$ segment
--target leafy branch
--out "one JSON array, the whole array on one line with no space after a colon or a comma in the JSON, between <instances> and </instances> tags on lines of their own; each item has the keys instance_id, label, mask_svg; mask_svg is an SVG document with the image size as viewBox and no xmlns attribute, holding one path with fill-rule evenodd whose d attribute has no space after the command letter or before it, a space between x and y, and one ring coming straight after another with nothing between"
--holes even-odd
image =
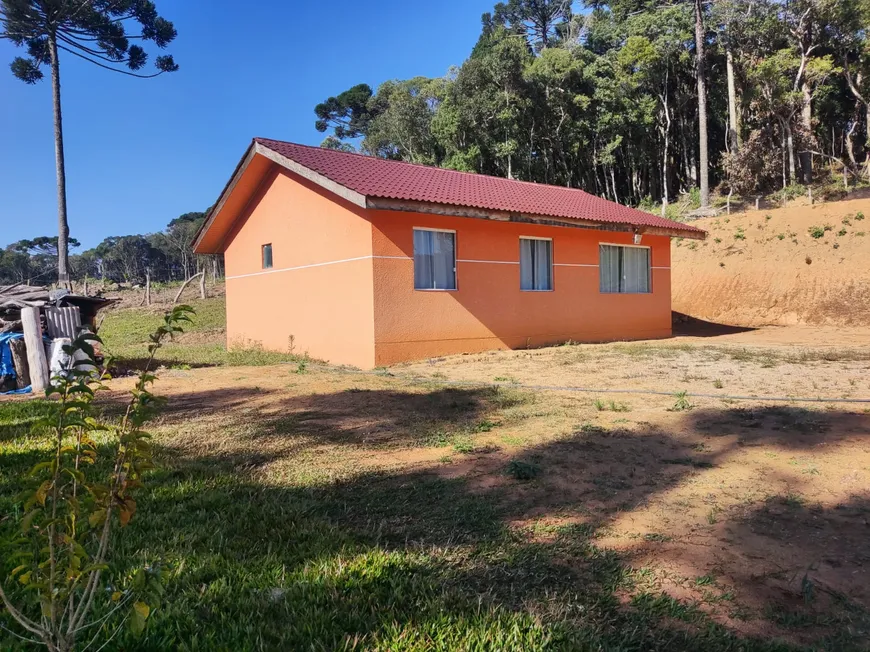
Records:
<instances>
[{"instance_id":1,"label":"leafy branch","mask_svg":"<svg viewBox=\"0 0 870 652\"><path fill-rule=\"evenodd\" d=\"M138 509L133 492L140 487L143 474L153 467L149 434L142 429L163 402L150 390L157 377L152 371L155 358L166 339L183 332L183 325L191 321L192 307L175 305L149 339L149 357L136 382L122 418L115 423L95 416L93 401L97 392L106 389L107 375L96 373L94 344L101 341L95 334L86 331L63 349L70 361L65 369L54 376L45 396L57 398L56 413L33 426L33 434L51 432L52 457L35 465L28 474L36 487L26 495L23 517L16 532L4 545L3 561L16 566L5 571L6 586L0 577L0 600L13 621L33 637L15 636L42 644L53 652L73 651L80 635L88 629L97 628L92 641L96 641L113 615L120 613L134 632L141 632L153 608L158 605L167 571L159 567L138 569L126 590L105 583L115 531L128 525ZM110 471L101 461L99 437L115 442ZM109 604L96 609L98 597L110 595ZM22 593L17 605L13 600L13 587Z\"/></svg>"}]
</instances>

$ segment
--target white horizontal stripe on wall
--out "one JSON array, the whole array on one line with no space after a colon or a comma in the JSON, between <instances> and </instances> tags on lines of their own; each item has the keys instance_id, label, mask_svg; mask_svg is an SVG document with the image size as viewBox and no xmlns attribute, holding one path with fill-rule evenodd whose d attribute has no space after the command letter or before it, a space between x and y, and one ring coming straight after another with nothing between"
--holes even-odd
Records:
<instances>
[{"instance_id":1,"label":"white horizontal stripe on wall","mask_svg":"<svg viewBox=\"0 0 870 652\"><path fill-rule=\"evenodd\" d=\"M373 257L371 255L358 257L312 264L298 266L286 268L264 270L259 272L230 276L226 276L227 280L278 273L325 266L370 259Z\"/></svg>"},{"instance_id":2,"label":"white horizontal stripe on wall","mask_svg":"<svg viewBox=\"0 0 870 652\"><path fill-rule=\"evenodd\" d=\"M519 261L501 261L489 260L467 259L457 259L457 262L470 263L481 263L496 264L519 265Z\"/></svg>"},{"instance_id":3,"label":"white horizontal stripe on wall","mask_svg":"<svg viewBox=\"0 0 870 652\"><path fill-rule=\"evenodd\" d=\"M378 256L368 255L358 257L297 266L278 269L272 269L246 274L227 276L227 280L279 273L359 261L371 259L379 259L413 261L413 257L401 256ZM476 263L491 264L520 265L519 261L504 261L469 259L457 259L457 263ZM599 268L597 264L552 263L554 266L569 267L580 267ZM661 269L670 270L670 267L663 267L653 266L652 269Z\"/></svg>"}]
</instances>

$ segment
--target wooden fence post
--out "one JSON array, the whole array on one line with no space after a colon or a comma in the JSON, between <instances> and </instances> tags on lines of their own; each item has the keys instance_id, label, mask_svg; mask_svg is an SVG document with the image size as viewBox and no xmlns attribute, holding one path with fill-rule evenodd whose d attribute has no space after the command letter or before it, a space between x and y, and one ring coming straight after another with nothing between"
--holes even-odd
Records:
<instances>
[{"instance_id":1,"label":"wooden fence post","mask_svg":"<svg viewBox=\"0 0 870 652\"><path fill-rule=\"evenodd\" d=\"M206 299L206 276L205 269L202 270L199 282L200 294L200 299Z\"/></svg>"},{"instance_id":2,"label":"wooden fence post","mask_svg":"<svg viewBox=\"0 0 870 652\"><path fill-rule=\"evenodd\" d=\"M31 307L21 309L21 316L32 388L34 393L42 393L49 386L49 370L43 339L39 308Z\"/></svg>"}]
</instances>

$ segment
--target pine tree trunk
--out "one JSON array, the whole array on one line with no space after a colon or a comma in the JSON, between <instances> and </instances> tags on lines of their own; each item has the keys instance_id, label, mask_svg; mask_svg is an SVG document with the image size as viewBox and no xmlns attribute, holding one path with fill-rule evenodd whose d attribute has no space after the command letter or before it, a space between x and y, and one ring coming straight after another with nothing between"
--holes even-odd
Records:
<instances>
[{"instance_id":1,"label":"pine tree trunk","mask_svg":"<svg viewBox=\"0 0 870 652\"><path fill-rule=\"evenodd\" d=\"M853 170L858 168L858 164L855 154L854 135L859 124L861 111L861 102L856 100L854 111L850 127L844 134L844 146Z\"/></svg>"},{"instance_id":2,"label":"pine tree trunk","mask_svg":"<svg viewBox=\"0 0 870 652\"><path fill-rule=\"evenodd\" d=\"M781 149L782 171L782 186L784 190L788 185L787 160L787 140L784 120L781 124Z\"/></svg>"},{"instance_id":3,"label":"pine tree trunk","mask_svg":"<svg viewBox=\"0 0 870 652\"><path fill-rule=\"evenodd\" d=\"M617 190L617 185L615 171L615 166L611 163L610 168L611 181L613 190L613 201L618 203L619 201Z\"/></svg>"},{"instance_id":4,"label":"pine tree trunk","mask_svg":"<svg viewBox=\"0 0 870 652\"><path fill-rule=\"evenodd\" d=\"M664 135L664 145L663 149L661 174L662 178L662 204L661 213L662 217L666 217L669 198L668 169L670 118L668 120Z\"/></svg>"},{"instance_id":5,"label":"pine tree trunk","mask_svg":"<svg viewBox=\"0 0 870 652\"><path fill-rule=\"evenodd\" d=\"M701 207L706 208L710 205L709 183L708 136L704 45L705 34L703 16L703 6L700 0L695 0L695 33L697 64L698 119L699 154L700 198Z\"/></svg>"},{"instance_id":6,"label":"pine tree trunk","mask_svg":"<svg viewBox=\"0 0 870 652\"><path fill-rule=\"evenodd\" d=\"M868 179L870 179L870 101L866 105L865 121L866 137L865 150L866 148L866 159L865 166Z\"/></svg>"},{"instance_id":7,"label":"pine tree trunk","mask_svg":"<svg viewBox=\"0 0 870 652\"><path fill-rule=\"evenodd\" d=\"M59 61L56 37L52 36L49 39L54 119L54 126L58 212L58 283L63 287L69 287L68 252L69 228L68 224L65 167L62 120Z\"/></svg>"},{"instance_id":8,"label":"pine tree trunk","mask_svg":"<svg viewBox=\"0 0 870 652\"><path fill-rule=\"evenodd\" d=\"M726 47L726 65L728 96L729 124L728 142L731 153L736 153L739 149L742 143L738 113L736 84L733 57L733 53L729 44Z\"/></svg>"},{"instance_id":9,"label":"pine tree trunk","mask_svg":"<svg viewBox=\"0 0 870 652\"><path fill-rule=\"evenodd\" d=\"M795 182L797 178L797 165L795 155L794 142L792 130L788 121L784 121L784 125L789 163L789 176L790 182Z\"/></svg>"},{"instance_id":10,"label":"pine tree trunk","mask_svg":"<svg viewBox=\"0 0 870 652\"><path fill-rule=\"evenodd\" d=\"M802 85L802 89L804 100L801 115L801 123L806 139L809 140L812 134L812 96L810 87L808 82L804 81ZM807 185L811 184L813 180L812 161L812 154L806 151L802 151L799 156L802 170L803 183Z\"/></svg>"}]
</instances>

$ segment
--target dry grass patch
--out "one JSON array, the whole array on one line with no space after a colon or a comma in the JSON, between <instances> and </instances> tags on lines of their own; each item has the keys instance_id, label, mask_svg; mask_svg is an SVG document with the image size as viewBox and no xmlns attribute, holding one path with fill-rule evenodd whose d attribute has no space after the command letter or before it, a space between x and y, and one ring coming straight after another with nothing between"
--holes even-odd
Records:
<instances>
[{"instance_id":1,"label":"dry grass patch","mask_svg":"<svg viewBox=\"0 0 870 652\"><path fill-rule=\"evenodd\" d=\"M124 649L179 648L256 649L251 640L271 649L617 649L792 650L806 644L827 649L859 649L870 633L867 523L870 518L870 417L861 411L692 398L692 409L674 411L675 396L561 393L471 383L501 375L549 383L554 360L581 355L570 365L559 365L561 383L624 381L678 392L686 372L673 364L719 366L705 376L728 378L728 391L750 391L746 384L770 382L769 368L753 377L739 360L701 350L678 350L673 357L629 353L608 347L564 347L553 350L462 357L368 376L311 365L301 375L295 365L167 371L158 388L170 401L153 431L161 469L152 476L127 541L142 557L168 559L175 569L169 593L142 640L123 640ZM15 503L9 468L39 444L21 437L30 412L0 422L0 501L7 512ZM470 381L461 387L422 377L420 369ZM811 365L800 367L808 382L823 382Z\"/></svg>"}]
</instances>

